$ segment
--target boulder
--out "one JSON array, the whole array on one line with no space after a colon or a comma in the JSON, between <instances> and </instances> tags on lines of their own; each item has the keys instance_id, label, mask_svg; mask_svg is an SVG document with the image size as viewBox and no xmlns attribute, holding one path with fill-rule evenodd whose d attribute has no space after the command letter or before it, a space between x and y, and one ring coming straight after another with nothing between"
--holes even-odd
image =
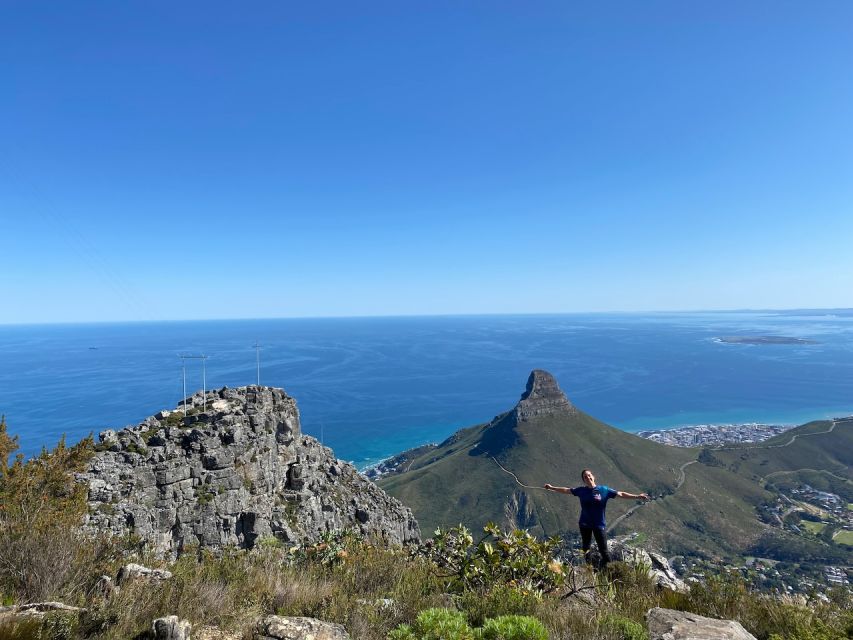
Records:
<instances>
[{"instance_id":1,"label":"boulder","mask_svg":"<svg viewBox=\"0 0 853 640\"><path fill-rule=\"evenodd\" d=\"M214 626L202 626L193 632L192 640L243 640L243 634L235 632L230 632L224 631Z\"/></svg>"},{"instance_id":2,"label":"boulder","mask_svg":"<svg viewBox=\"0 0 853 640\"><path fill-rule=\"evenodd\" d=\"M700 616L696 614L660 608L652 608L646 615L650 640L757 640L754 636L745 630L738 622L730 620L722 620Z\"/></svg>"},{"instance_id":3,"label":"boulder","mask_svg":"<svg viewBox=\"0 0 853 640\"><path fill-rule=\"evenodd\" d=\"M307 617L291 617L267 616L258 626L256 640L350 640L349 636L342 625L330 623Z\"/></svg>"},{"instance_id":4,"label":"boulder","mask_svg":"<svg viewBox=\"0 0 853 640\"><path fill-rule=\"evenodd\" d=\"M119 570L115 581L116 585L120 585L129 580L142 579L156 581L163 581L171 578L173 574L167 570L161 569L153 569L134 563L130 563L125 565Z\"/></svg>"},{"instance_id":5,"label":"boulder","mask_svg":"<svg viewBox=\"0 0 853 640\"><path fill-rule=\"evenodd\" d=\"M172 615L154 620L152 627L155 640L190 640L191 625L188 621L179 619L178 616Z\"/></svg>"},{"instance_id":6,"label":"boulder","mask_svg":"<svg viewBox=\"0 0 853 640\"><path fill-rule=\"evenodd\" d=\"M618 537L608 541L608 550L612 561L620 561L635 565L646 567L655 581L657 587L683 593L689 592L689 587L678 575L664 556L654 551L649 551L639 547L632 546L627 543L631 536ZM601 562L597 547L594 543L590 550L590 560L596 566Z\"/></svg>"}]
</instances>

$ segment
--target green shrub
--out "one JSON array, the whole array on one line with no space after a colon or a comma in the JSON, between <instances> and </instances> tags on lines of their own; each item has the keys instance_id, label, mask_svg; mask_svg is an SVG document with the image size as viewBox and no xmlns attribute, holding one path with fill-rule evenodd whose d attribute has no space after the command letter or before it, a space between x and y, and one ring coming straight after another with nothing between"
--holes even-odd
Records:
<instances>
[{"instance_id":1,"label":"green shrub","mask_svg":"<svg viewBox=\"0 0 853 640\"><path fill-rule=\"evenodd\" d=\"M41 621L32 617L23 617L21 618L13 618L0 622L0 640L28 640L39 639L41 625Z\"/></svg>"},{"instance_id":2,"label":"green shrub","mask_svg":"<svg viewBox=\"0 0 853 640\"><path fill-rule=\"evenodd\" d=\"M420 612L412 625L401 624L387 635L388 640L548 640L547 631L540 621L528 616L509 615L486 619L482 627L473 630L469 624L464 612L445 608L433 608Z\"/></svg>"},{"instance_id":3,"label":"green shrub","mask_svg":"<svg viewBox=\"0 0 853 640\"><path fill-rule=\"evenodd\" d=\"M602 620L601 625L602 629L615 635L622 640L648 640L648 633L644 625L638 622L617 614L612 613L606 615Z\"/></svg>"},{"instance_id":4,"label":"green shrub","mask_svg":"<svg viewBox=\"0 0 853 640\"><path fill-rule=\"evenodd\" d=\"M468 624L465 614L459 611L441 608L432 608L419 613L415 621L411 626L401 625L388 634L388 640L475 640L474 632Z\"/></svg>"},{"instance_id":5,"label":"green shrub","mask_svg":"<svg viewBox=\"0 0 853 640\"><path fill-rule=\"evenodd\" d=\"M566 583L566 567L554 557L560 541L556 538L541 542L526 531L516 529L510 532L502 532L495 523L489 523L484 528L484 538L475 546L469 530L462 525L446 530L438 529L435 533L433 540L422 547L419 552L431 560L448 580L450 588L458 592L468 590L483 590L499 584L504 584L535 593L550 593Z\"/></svg>"},{"instance_id":6,"label":"green shrub","mask_svg":"<svg viewBox=\"0 0 853 640\"><path fill-rule=\"evenodd\" d=\"M486 620L481 629L475 630L475 637L479 640L548 640L548 634L541 622L534 618L528 616L508 615Z\"/></svg>"},{"instance_id":7,"label":"green shrub","mask_svg":"<svg viewBox=\"0 0 853 640\"><path fill-rule=\"evenodd\" d=\"M91 436L70 447L66 446L63 437L53 450L43 449L40 455L27 461L19 454L11 463L8 458L16 450L18 440L7 435L5 422L0 418L0 568L0 593L19 602L43 601L52 599L79 600L95 582L111 556L114 546L105 538L99 539L80 536L76 529L87 510L86 488L74 480L73 473L82 471L95 450Z\"/></svg>"},{"instance_id":8,"label":"green shrub","mask_svg":"<svg viewBox=\"0 0 853 640\"><path fill-rule=\"evenodd\" d=\"M482 625L486 619L510 615L535 615L542 602L542 597L537 594L508 585L499 584L484 592L478 591L466 591L458 596L458 606L467 613L472 625Z\"/></svg>"}]
</instances>

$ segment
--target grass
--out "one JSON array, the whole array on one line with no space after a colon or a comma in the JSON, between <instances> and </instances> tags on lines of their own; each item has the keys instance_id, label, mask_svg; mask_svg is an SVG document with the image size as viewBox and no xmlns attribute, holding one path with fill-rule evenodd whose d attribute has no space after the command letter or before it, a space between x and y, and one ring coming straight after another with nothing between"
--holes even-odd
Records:
<instances>
[{"instance_id":1,"label":"grass","mask_svg":"<svg viewBox=\"0 0 853 640\"><path fill-rule=\"evenodd\" d=\"M361 640L384 640L399 624L413 624L421 611L438 607L461 611L472 627L482 626L487 619L508 615L529 615L542 622L552 640L567 638L577 640L643 638L645 611L656 606L680 609L704 615L738 620L760 640L775 633L794 640L811 638L799 632L819 622L835 632L818 638L843 638L842 630L853 621L848 601L810 606L749 593L738 576L714 577L683 595L657 590L644 569L616 562L599 574L584 567L576 568L572 583L584 595L562 598L568 590L545 594L528 591L508 583L450 593L438 567L401 549L388 549L351 538L335 554L295 553L282 546L270 544L249 552L233 550L214 555L206 552L188 553L167 566L175 576L161 583L131 582L107 598L91 588L104 566L92 565L84 581L87 587L72 593L62 588L44 596L88 607L85 616L62 622L63 638L113 640L147 637L153 619L175 614L197 626L212 625L236 634L249 634L257 619L268 614L308 616L344 625L351 637ZM8 625L0 627L0 640L56 636ZM132 558L151 565L154 559L116 553L112 569Z\"/></svg>"},{"instance_id":2,"label":"grass","mask_svg":"<svg viewBox=\"0 0 853 640\"><path fill-rule=\"evenodd\" d=\"M840 531L834 536L833 541L838 544L853 546L853 531Z\"/></svg>"},{"instance_id":3,"label":"grass","mask_svg":"<svg viewBox=\"0 0 853 640\"><path fill-rule=\"evenodd\" d=\"M827 523L823 522L819 522L805 521L806 520L800 522L800 526L816 535L823 531L826 527Z\"/></svg>"}]
</instances>

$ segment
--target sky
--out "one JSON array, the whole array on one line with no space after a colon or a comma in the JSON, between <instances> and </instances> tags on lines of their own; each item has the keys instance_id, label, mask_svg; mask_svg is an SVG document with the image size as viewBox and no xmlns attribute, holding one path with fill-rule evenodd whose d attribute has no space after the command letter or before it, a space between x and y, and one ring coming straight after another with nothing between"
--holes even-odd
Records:
<instances>
[{"instance_id":1,"label":"sky","mask_svg":"<svg viewBox=\"0 0 853 640\"><path fill-rule=\"evenodd\" d=\"M112 2L0 1L0 323L24 323L384 315L853 307L853 4L845 0L814 3L776 1L448 2Z\"/></svg>"}]
</instances>

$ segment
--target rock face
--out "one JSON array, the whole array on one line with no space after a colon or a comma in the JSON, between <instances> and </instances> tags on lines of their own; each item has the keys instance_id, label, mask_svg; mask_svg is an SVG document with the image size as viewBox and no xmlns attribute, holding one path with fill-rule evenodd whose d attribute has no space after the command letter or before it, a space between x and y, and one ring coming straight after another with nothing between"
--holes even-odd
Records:
<instances>
[{"instance_id":1,"label":"rock face","mask_svg":"<svg viewBox=\"0 0 853 640\"><path fill-rule=\"evenodd\" d=\"M514 410L517 421L525 421L535 417L550 415L576 412L576 410L559 387L555 378L549 372L537 369L532 371L527 381L526 390Z\"/></svg>"},{"instance_id":2,"label":"rock face","mask_svg":"<svg viewBox=\"0 0 853 640\"><path fill-rule=\"evenodd\" d=\"M532 371L527 382L526 389L517 405L509 412L496 416L486 428L479 443L472 450L470 455L483 455L497 457L507 450L515 446L519 441L518 428L522 423L540 418L557 415L563 416L577 413L577 409L572 405L559 387L554 377L546 371L537 369ZM450 443L450 438L439 446L440 448ZM504 509L508 513L513 505L509 505Z\"/></svg>"},{"instance_id":3,"label":"rock face","mask_svg":"<svg viewBox=\"0 0 853 640\"><path fill-rule=\"evenodd\" d=\"M78 480L88 485L89 514L83 528L120 534L133 532L148 541L159 554L176 555L187 545L252 547L260 539L274 536L284 542L315 541L325 532L353 526L366 536L377 537L394 544L419 541L419 528L410 511L312 438L301 434L297 403L280 389L251 386L196 394L180 405L180 410L162 412L122 431L103 431L99 447L86 472L78 475Z\"/></svg>"},{"instance_id":4,"label":"rock face","mask_svg":"<svg viewBox=\"0 0 853 640\"><path fill-rule=\"evenodd\" d=\"M748 632L736 621L709 618L690 613L660 608L653 608L646 614L650 640L756 640L754 636Z\"/></svg>"},{"instance_id":5,"label":"rock face","mask_svg":"<svg viewBox=\"0 0 853 640\"><path fill-rule=\"evenodd\" d=\"M680 579L666 558L657 552L626 544L631 536L620 537L608 541L608 551L612 561L620 561L646 567L653 578L658 588L679 592L685 593L690 590L686 583ZM594 565L598 565L600 561L597 545L593 544L590 549L590 559Z\"/></svg>"}]
</instances>

